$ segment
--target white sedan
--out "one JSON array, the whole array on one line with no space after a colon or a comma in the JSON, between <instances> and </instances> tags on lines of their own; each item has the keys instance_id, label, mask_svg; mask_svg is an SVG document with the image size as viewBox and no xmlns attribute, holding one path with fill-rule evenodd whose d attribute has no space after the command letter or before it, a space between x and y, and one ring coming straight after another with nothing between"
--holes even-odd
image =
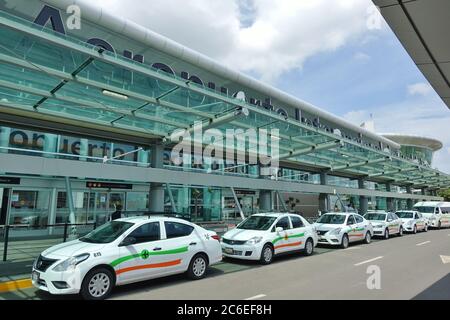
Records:
<instances>
[{"instance_id":1,"label":"white sedan","mask_svg":"<svg viewBox=\"0 0 450 320\"><path fill-rule=\"evenodd\" d=\"M404 231L409 232L415 234L419 231L422 231L427 232L428 230L429 223L428 219L424 218L421 213L420 213L416 211L397 211L396 214L402 221Z\"/></svg>"},{"instance_id":2,"label":"white sedan","mask_svg":"<svg viewBox=\"0 0 450 320\"><path fill-rule=\"evenodd\" d=\"M348 247L351 242L363 241L367 244L369 244L373 236L373 229L372 224L359 214L353 213L325 213L312 225L315 227L319 237L319 244L324 244L328 245L339 246L344 249Z\"/></svg>"},{"instance_id":3,"label":"white sedan","mask_svg":"<svg viewBox=\"0 0 450 320\"><path fill-rule=\"evenodd\" d=\"M380 236L388 240L390 236L395 234L403 237L403 221L395 214L390 212L380 211L373 212L369 212L363 217L372 223L374 232L374 236Z\"/></svg>"},{"instance_id":4,"label":"white sedan","mask_svg":"<svg viewBox=\"0 0 450 320\"><path fill-rule=\"evenodd\" d=\"M184 220L161 216L150 216L119 219L106 224L79 239L54 246L44 251L33 264L32 282L35 287L53 294L81 294L83 298L97 300L106 298L115 286L186 272L191 279L200 279L204 277L208 266L222 261L222 253L219 238L215 232L209 231Z\"/></svg>"},{"instance_id":5,"label":"white sedan","mask_svg":"<svg viewBox=\"0 0 450 320\"><path fill-rule=\"evenodd\" d=\"M294 214L278 213L254 214L242 222L234 229L224 234L221 240L223 255L226 257L247 260L258 260L263 264L271 264L274 255L299 251L304 251L306 255L311 255L317 243L317 235L313 228L303 217Z\"/></svg>"}]
</instances>

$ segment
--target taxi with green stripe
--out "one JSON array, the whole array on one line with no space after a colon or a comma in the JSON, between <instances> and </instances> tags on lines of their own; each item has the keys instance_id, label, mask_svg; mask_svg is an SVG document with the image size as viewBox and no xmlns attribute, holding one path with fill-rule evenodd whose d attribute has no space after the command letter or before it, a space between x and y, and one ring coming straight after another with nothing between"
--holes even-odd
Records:
<instances>
[{"instance_id":1,"label":"taxi with green stripe","mask_svg":"<svg viewBox=\"0 0 450 320\"><path fill-rule=\"evenodd\" d=\"M381 237L386 240L390 238L393 235L403 236L404 229L403 228L403 221L395 213L378 210L368 211L368 213L363 217L372 223L374 232L374 236Z\"/></svg>"},{"instance_id":2,"label":"taxi with green stripe","mask_svg":"<svg viewBox=\"0 0 450 320\"><path fill-rule=\"evenodd\" d=\"M216 233L184 220L162 215L144 216L120 219L109 222L88 234L75 240L54 246L44 251L33 264L32 281L34 286L41 290L54 294L81 294L83 298L97 300L106 298L115 286L181 273L186 273L190 278L195 280L203 278L206 274L208 266L218 263L222 260L222 253L219 238Z\"/></svg>"},{"instance_id":3,"label":"taxi with green stripe","mask_svg":"<svg viewBox=\"0 0 450 320\"><path fill-rule=\"evenodd\" d=\"M236 226L236 228L225 233L221 240L223 255L228 258L259 261L263 264L270 264L276 255L295 252L304 252L305 255L311 255L317 243L317 235L313 227L300 215L284 213L260 213L249 217Z\"/></svg>"}]
</instances>

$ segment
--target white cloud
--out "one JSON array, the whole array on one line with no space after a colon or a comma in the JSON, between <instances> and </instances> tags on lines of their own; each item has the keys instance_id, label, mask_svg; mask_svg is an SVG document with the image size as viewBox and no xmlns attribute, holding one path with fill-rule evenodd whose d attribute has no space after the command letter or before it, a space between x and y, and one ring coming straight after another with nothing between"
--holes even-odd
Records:
<instances>
[{"instance_id":1,"label":"white cloud","mask_svg":"<svg viewBox=\"0 0 450 320\"><path fill-rule=\"evenodd\" d=\"M427 83L417 83L409 86L408 87L408 93L411 95L418 95L425 96L433 92L432 86Z\"/></svg>"},{"instance_id":2,"label":"white cloud","mask_svg":"<svg viewBox=\"0 0 450 320\"><path fill-rule=\"evenodd\" d=\"M283 73L297 68L301 68L306 59L319 53L335 50L354 40L365 41L369 35L377 34L378 30L369 30L367 23L372 4L371 0L231 0L192 0L188 1L176 0L140 0L138 5L130 5L131 1L109 0L99 0L95 2L115 14L121 15L215 59L235 69L254 74L267 81L273 81Z\"/></svg>"},{"instance_id":3,"label":"white cloud","mask_svg":"<svg viewBox=\"0 0 450 320\"><path fill-rule=\"evenodd\" d=\"M353 56L356 61L359 61L364 63L369 61L371 60L371 56L365 53L361 52L358 52Z\"/></svg>"},{"instance_id":4,"label":"white cloud","mask_svg":"<svg viewBox=\"0 0 450 320\"><path fill-rule=\"evenodd\" d=\"M357 125L369 119L372 112L374 119L377 132L382 133L394 133L418 135L437 139L443 143L444 148L436 153L433 162L433 166L445 172L450 173L450 163L449 159L450 149L450 133L447 126L450 122L450 114L446 109L439 97L436 95L431 95L426 97L419 97L405 101L399 104L382 106L369 110L352 111L344 115L345 119Z\"/></svg>"}]
</instances>

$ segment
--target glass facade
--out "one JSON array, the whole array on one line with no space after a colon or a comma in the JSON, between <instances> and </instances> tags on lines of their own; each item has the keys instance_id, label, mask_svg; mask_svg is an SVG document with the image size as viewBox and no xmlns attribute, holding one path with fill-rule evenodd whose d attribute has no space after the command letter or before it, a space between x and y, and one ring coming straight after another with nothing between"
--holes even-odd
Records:
<instances>
[{"instance_id":1,"label":"glass facade","mask_svg":"<svg viewBox=\"0 0 450 320\"><path fill-rule=\"evenodd\" d=\"M433 151L430 149L422 147L414 146L406 146L406 145L401 147L401 154L411 159L420 159L424 160L430 165L431 165L433 157Z\"/></svg>"}]
</instances>

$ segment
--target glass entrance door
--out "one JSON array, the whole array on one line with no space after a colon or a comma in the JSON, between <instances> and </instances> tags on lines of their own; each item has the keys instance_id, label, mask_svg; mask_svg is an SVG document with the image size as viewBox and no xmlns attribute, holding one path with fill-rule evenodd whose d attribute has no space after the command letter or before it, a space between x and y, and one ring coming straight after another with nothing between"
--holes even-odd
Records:
<instances>
[{"instance_id":1,"label":"glass entrance door","mask_svg":"<svg viewBox=\"0 0 450 320\"><path fill-rule=\"evenodd\" d=\"M125 199L125 192L91 192L89 195L89 201L88 222L95 222L99 225L106 223L109 220L110 216L116 209L119 205L124 209Z\"/></svg>"}]
</instances>

